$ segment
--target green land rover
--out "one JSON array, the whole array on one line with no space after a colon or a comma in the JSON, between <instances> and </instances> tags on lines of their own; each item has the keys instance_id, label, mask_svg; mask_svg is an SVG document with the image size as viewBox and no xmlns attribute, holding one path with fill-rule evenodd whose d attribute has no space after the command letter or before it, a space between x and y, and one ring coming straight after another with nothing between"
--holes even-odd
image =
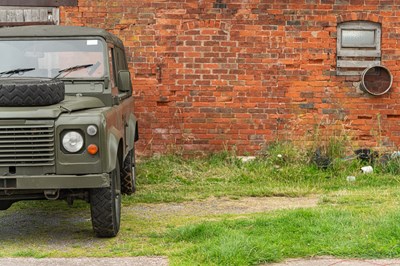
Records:
<instances>
[{"instance_id":1,"label":"green land rover","mask_svg":"<svg viewBox=\"0 0 400 266\"><path fill-rule=\"evenodd\" d=\"M122 40L104 30L84 27L56 26L26 26L0 29L0 210L6 210L16 201L41 199L56 200L60 199L65 200L71 205L76 198L90 202L92 226L96 235L100 237L112 237L117 235L120 226L121 208L121 195L135 193L135 143L138 139L138 124L133 111L134 104L132 94L131 80Z\"/></svg>"}]
</instances>

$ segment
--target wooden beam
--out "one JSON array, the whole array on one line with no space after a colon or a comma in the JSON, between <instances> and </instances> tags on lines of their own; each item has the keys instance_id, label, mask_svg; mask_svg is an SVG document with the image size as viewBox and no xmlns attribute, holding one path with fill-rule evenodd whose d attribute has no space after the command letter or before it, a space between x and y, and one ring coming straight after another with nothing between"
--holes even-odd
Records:
<instances>
[{"instance_id":1,"label":"wooden beam","mask_svg":"<svg viewBox=\"0 0 400 266\"><path fill-rule=\"evenodd\" d=\"M53 22L43 22L37 21L39 22L0 22L0 27L4 27L21 26L40 25L55 25L55 23Z\"/></svg>"},{"instance_id":2,"label":"wooden beam","mask_svg":"<svg viewBox=\"0 0 400 266\"><path fill-rule=\"evenodd\" d=\"M336 75L341 76L357 76L361 75L364 70L356 71L349 71L337 70L336 73Z\"/></svg>"},{"instance_id":3,"label":"wooden beam","mask_svg":"<svg viewBox=\"0 0 400 266\"><path fill-rule=\"evenodd\" d=\"M337 51L337 56L352 57L381 57L381 53L380 50L363 50L349 49L345 50L343 49Z\"/></svg>"},{"instance_id":4,"label":"wooden beam","mask_svg":"<svg viewBox=\"0 0 400 266\"><path fill-rule=\"evenodd\" d=\"M0 6L20 6L41 7L49 7L68 6L77 6L78 4L78 0L0 0Z\"/></svg>"},{"instance_id":5,"label":"wooden beam","mask_svg":"<svg viewBox=\"0 0 400 266\"><path fill-rule=\"evenodd\" d=\"M366 68L368 67L380 65L380 60L364 61L345 60L337 60L337 67L344 68Z\"/></svg>"}]
</instances>

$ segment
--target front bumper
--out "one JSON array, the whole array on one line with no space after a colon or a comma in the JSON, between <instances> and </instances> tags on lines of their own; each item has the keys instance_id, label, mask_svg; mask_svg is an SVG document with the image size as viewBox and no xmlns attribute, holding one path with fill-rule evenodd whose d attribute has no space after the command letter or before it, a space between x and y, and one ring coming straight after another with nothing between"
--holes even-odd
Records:
<instances>
[{"instance_id":1,"label":"front bumper","mask_svg":"<svg viewBox=\"0 0 400 266\"><path fill-rule=\"evenodd\" d=\"M93 188L110 187L110 181L109 174L103 173L101 174L77 175L48 175L14 176L0 176L0 190L31 189L74 189Z\"/></svg>"}]
</instances>

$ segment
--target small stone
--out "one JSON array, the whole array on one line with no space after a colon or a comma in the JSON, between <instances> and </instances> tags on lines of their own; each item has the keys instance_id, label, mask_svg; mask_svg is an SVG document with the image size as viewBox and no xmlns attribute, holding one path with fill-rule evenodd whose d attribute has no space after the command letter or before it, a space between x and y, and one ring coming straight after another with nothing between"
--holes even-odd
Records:
<instances>
[{"instance_id":1,"label":"small stone","mask_svg":"<svg viewBox=\"0 0 400 266\"><path fill-rule=\"evenodd\" d=\"M392 153L391 157L392 159L399 158L400 156L400 151L396 151Z\"/></svg>"},{"instance_id":2,"label":"small stone","mask_svg":"<svg viewBox=\"0 0 400 266\"><path fill-rule=\"evenodd\" d=\"M373 167L371 166L363 166L365 167L361 167L361 169L362 173L366 174L374 172L373 171Z\"/></svg>"},{"instance_id":3,"label":"small stone","mask_svg":"<svg viewBox=\"0 0 400 266\"><path fill-rule=\"evenodd\" d=\"M356 177L354 176L347 176L346 180L349 182L355 182L356 181Z\"/></svg>"},{"instance_id":4,"label":"small stone","mask_svg":"<svg viewBox=\"0 0 400 266\"><path fill-rule=\"evenodd\" d=\"M252 161L256 159L256 157L254 156L238 156L237 158L241 160L241 161L245 163L246 162Z\"/></svg>"}]
</instances>

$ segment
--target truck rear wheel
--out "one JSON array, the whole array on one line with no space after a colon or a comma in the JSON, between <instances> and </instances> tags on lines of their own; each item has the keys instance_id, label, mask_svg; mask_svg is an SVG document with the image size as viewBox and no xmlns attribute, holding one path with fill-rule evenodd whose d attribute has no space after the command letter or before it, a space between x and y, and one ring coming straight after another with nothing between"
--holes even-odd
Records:
<instances>
[{"instance_id":1,"label":"truck rear wheel","mask_svg":"<svg viewBox=\"0 0 400 266\"><path fill-rule=\"evenodd\" d=\"M135 148L133 148L128 154L124 162L123 166L121 170L121 171L122 193L125 194L130 195L136 191L136 177L135 156Z\"/></svg>"},{"instance_id":2,"label":"truck rear wheel","mask_svg":"<svg viewBox=\"0 0 400 266\"><path fill-rule=\"evenodd\" d=\"M116 166L114 170L110 173L111 183L110 187L105 188L101 188L91 189L90 194L90 202L91 212L92 226L95 233L98 237L112 237L116 236L118 232L120 227L121 207L121 191L120 172L120 168L118 159L117 158Z\"/></svg>"}]
</instances>

